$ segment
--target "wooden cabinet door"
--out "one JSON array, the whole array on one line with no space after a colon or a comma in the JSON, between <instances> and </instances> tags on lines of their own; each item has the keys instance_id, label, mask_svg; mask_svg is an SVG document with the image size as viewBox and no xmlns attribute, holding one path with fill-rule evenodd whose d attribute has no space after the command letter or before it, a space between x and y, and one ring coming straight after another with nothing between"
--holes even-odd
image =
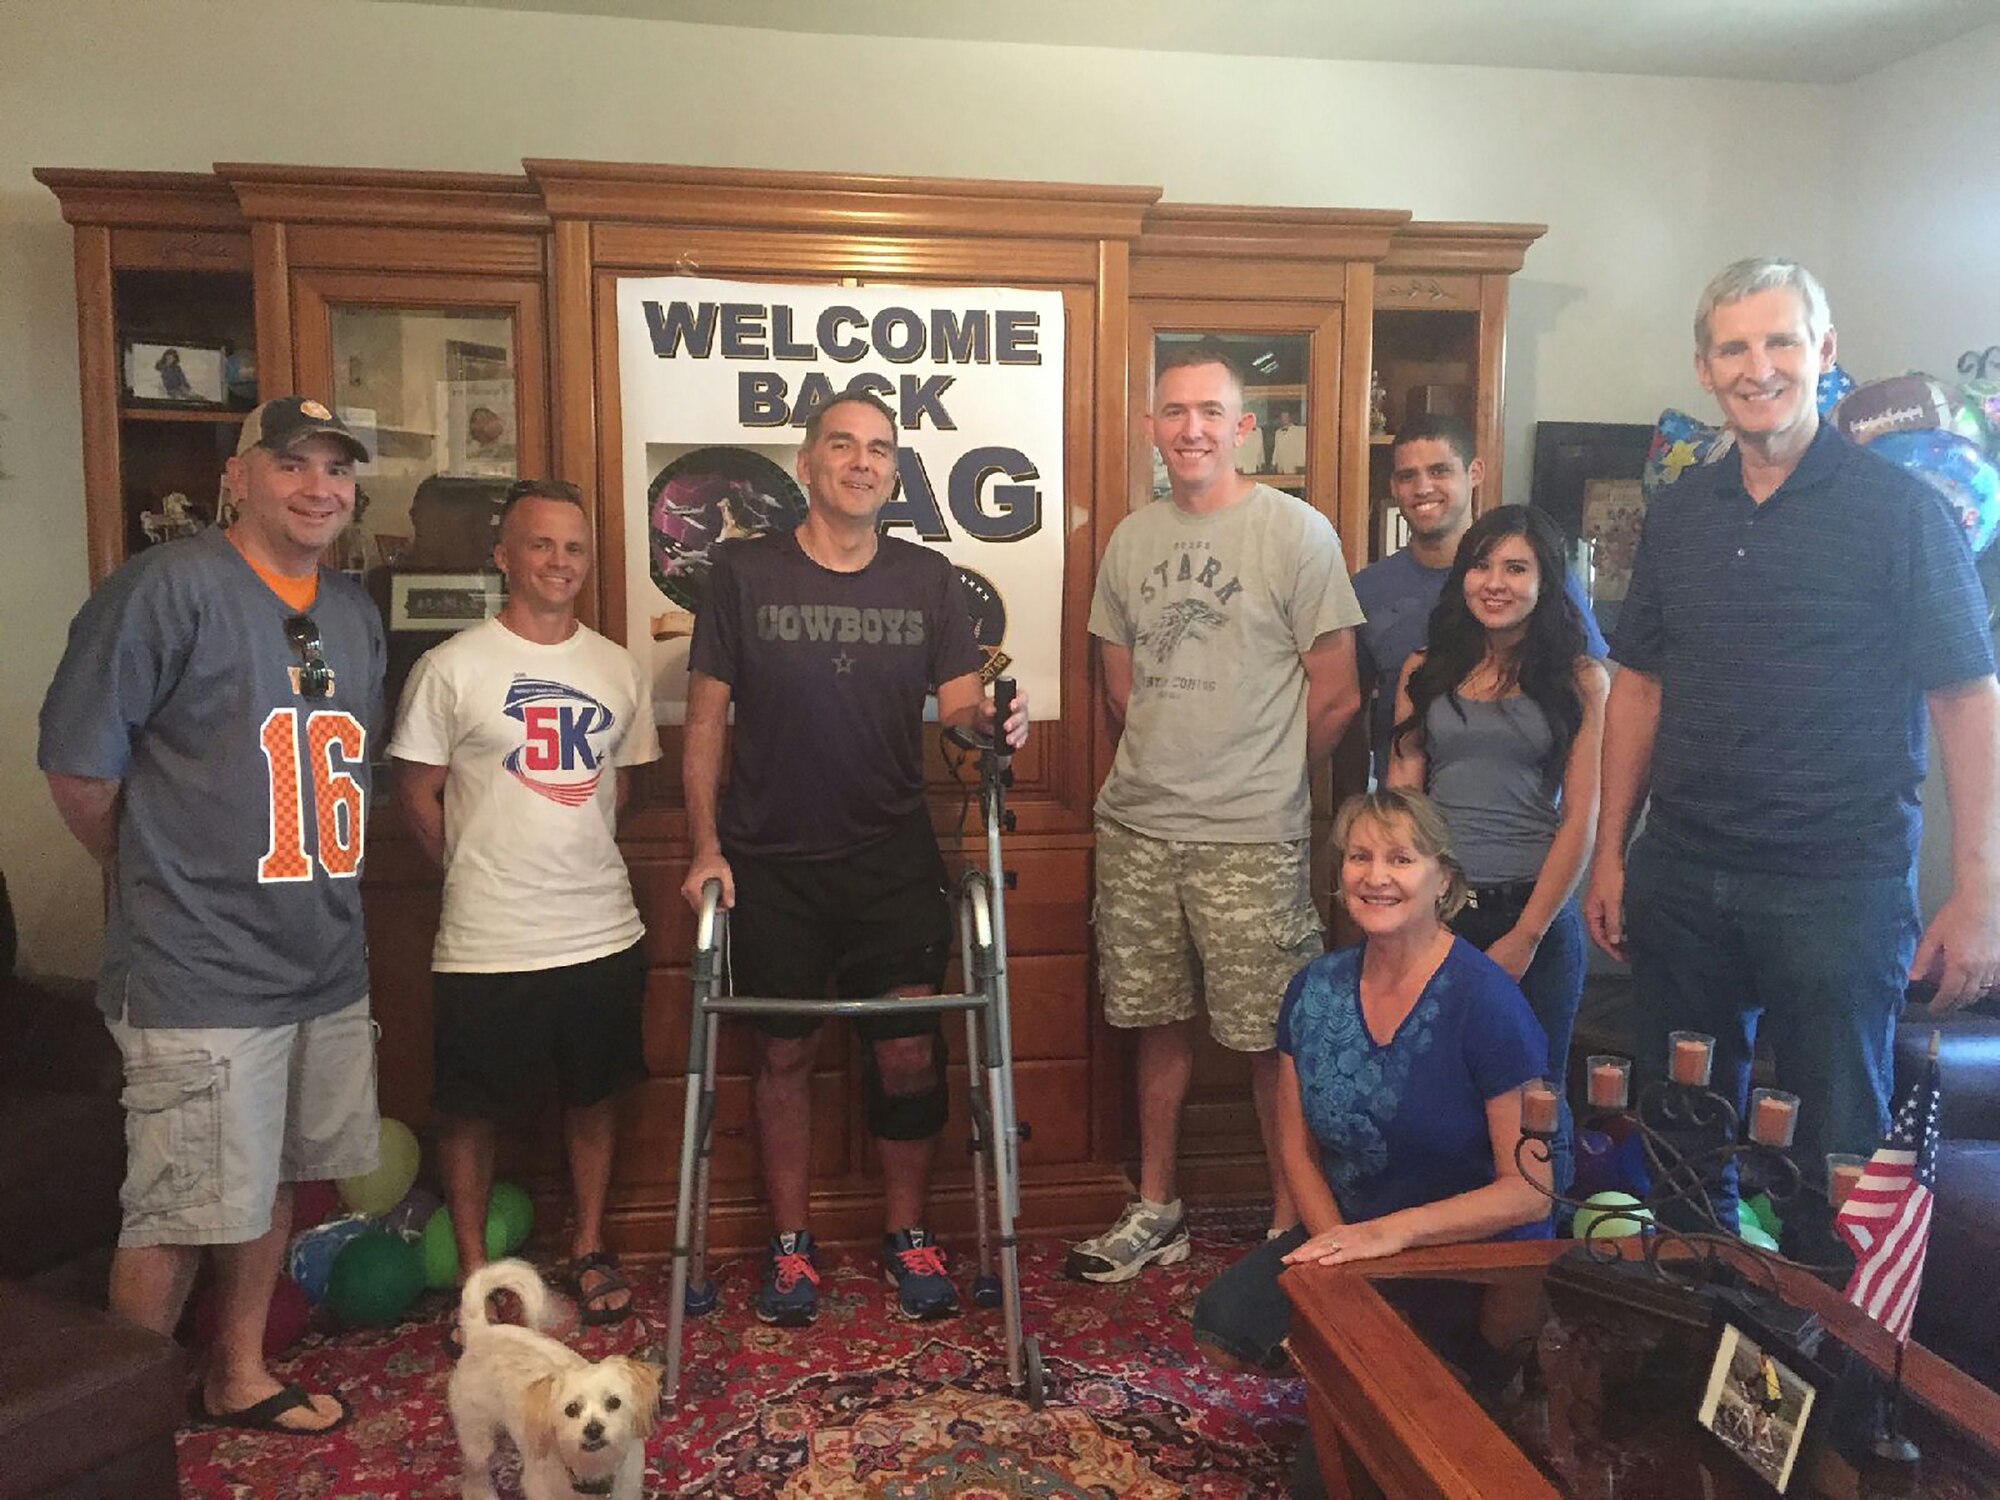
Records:
<instances>
[{"instance_id":1,"label":"wooden cabinet door","mask_svg":"<svg viewBox=\"0 0 2000 1500\"><path fill-rule=\"evenodd\" d=\"M421 652L495 609L500 595L491 555L498 506L514 477L546 475L548 469L547 364L543 290L540 281L489 276L298 270L290 278L297 388L335 408L371 449L357 484L367 503L335 551L382 608L390 658L376 755L388 741L403 683ZM387 775L378 774L366 880L372 986L381 1033L379 1093L384 1114L420 1126L428 1117L432 1065L430 960L439 909L439 875L404 836Z\"/></svg>"}]
</instances>

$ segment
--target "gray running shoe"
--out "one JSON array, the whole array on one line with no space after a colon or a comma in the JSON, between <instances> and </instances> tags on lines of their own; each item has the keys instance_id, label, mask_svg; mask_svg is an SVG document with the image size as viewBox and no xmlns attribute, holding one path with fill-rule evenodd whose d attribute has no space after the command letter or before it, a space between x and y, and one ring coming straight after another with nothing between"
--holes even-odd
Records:
<instances>
[{"instance_id":1,"label":"gray running shoe","mask_svg":"<svg viewBox=\"0 0 2000 1500\"><path fill-rule=\"evenodd\" d=\"M1065 1262L1065 1275L1099 1284L1128 1281L1149 1264L1173 1265L1187 1260L1192 1250L1180 1201L1161 1207L1135 1200L1127 1206L1118 1222L1107 1232L1071 1247Z\"/></svg>"}]
</instances>

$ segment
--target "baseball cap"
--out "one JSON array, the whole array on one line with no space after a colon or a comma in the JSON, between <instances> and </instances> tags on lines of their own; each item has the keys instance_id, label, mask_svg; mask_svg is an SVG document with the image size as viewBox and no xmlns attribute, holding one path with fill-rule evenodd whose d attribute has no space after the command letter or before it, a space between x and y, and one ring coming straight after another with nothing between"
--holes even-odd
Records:
<instances>
[{"instance_id":1,"label":"baseball cap","mask_svg":"<svg viewBox=\"0 0 2000 1500\"><path fill-rule=\"evenodd\" d=\"M237 449L239 456L256 446L283 453L312 436L324 436L345 444L356 462L368 462L370 457L366 447L333 411L315 399L299 395L265 401L253 410L243 422Z\"/></svg>"}]
</instances>

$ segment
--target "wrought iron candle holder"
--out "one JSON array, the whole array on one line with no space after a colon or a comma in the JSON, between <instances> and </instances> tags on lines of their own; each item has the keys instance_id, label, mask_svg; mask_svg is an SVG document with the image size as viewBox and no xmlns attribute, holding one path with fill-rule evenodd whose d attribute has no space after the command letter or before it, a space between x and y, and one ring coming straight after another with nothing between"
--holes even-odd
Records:
<instances>
[{"instance_id":1,"label":"wrought iron candle holder","mask_svg":"<svg viewBox=\"0 0 2000 1500\"><path fill-rule=\"evenodd\" d=\"M1551 1165L1561 1100L1544 1080L1525 1085L1522 1097L1523 1130L1515 1148L1517 1169L1552 1203L1594 1215L1571 1258L1552 1267L1551 1280L1682 1322L1709 1323L1723 1302L1809 1358L1817 1356L1824 1332L1818 1317L1787 1302L1778 1272L1781 1267L1843 1285L1854 1269L1851 1259L1816 1265L1746 1241L1722 1222L1712 1196L1731 1167L1753 1167L1762 1189L1780 1209L1811 1194L1790 1151L1802 1105L1797 1096L1765 1087L1751 1092L1747 1124L1729 1099L1709 1086L1714 1039L1688 1031L1670 1034L1666 1077L1647 1086L1630 1107L1630 1060L1616 1055L1587 1058L1584 1093L1596 1118L1628 1120L1641 1145L1650 1178L1649 1191L1624 1206L1610 1206L1544 1186L1527 1164ZM1917 1460L1917 1449L1900 1430L1901 1345L1895 1375L1884 1380L1859 1372L1860 1389L1845 1398L1855 1402L1864 1458L1885 1472L1907 1473ZM1828 1155L1826 1202L1836 1212L1862 1173L1865 1157ZM1606 1222L1639 1230L1639 1256L1626 1255L1627 1233L1599 1238L1592 1230ZM1670 1211L1682 1222L1665 1222Z\"/></svg>"},{"instance_id":2,"label":"wrought iron candle holder","mask_svg":"<svg viewBox=\"0 0 2000 1500\"><path fill-rule=\"evenodd\" d=\"M1718 1296L1736 1303L1805 1346L1817 1338L1817 1320L1786 1305L1776 1270L1782 1266L1829 1279L1844 1278L1851 1266L1802 1262L1742 1239L1721 1220L1712 1198L1731 1168L1753 1167L1762 1188L1779 1209L1810 1193L1789 1151L1802 1105L1794 1094L1758 1088L1750 1100L1748 1127L1731 1100L1709 1086L1714 1044L1712 1037L1678 1031L1669 1037L1668 1076L1645 1087L1630 1108L1630 1063L1620 1056L1595 1056L1586 1061L1586 1095L1597 1117L1627 1120L1643 1151L1651 1187L1629 1204L1609 1206L1547 1186L1528 1164L1552 1164L1560 1103L1551 1084L1531 1081L1522 1094L1523 1130L1514 1150L1521 1175L1551 1201L1587 1215L1579 1254L1615 1278L1620 1295L1689 1320L1706 1317ZM1630 1231L1604 1235L1600 1226L1638 1230L1641 1254L1632 1258L1620 1247Z\"/></svg>"}]
</instances>

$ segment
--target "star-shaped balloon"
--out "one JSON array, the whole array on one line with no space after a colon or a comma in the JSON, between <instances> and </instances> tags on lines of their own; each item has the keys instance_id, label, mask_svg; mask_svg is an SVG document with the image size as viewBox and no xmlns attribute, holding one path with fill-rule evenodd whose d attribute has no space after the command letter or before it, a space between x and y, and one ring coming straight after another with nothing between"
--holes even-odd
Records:
<instances>
[{"instance_id":1,"label":"star-shaped balloon","mask_svg":"<svg viewBox=\"0 0 2000 1500\"><path fill-rule=\"evenodd\" d=\"M1669 482L1678 478L1681 471L1697 461L1697 450L1693 444L1683 439L1671 444L1661 461Z\"/></svg>"}]
</instances>

